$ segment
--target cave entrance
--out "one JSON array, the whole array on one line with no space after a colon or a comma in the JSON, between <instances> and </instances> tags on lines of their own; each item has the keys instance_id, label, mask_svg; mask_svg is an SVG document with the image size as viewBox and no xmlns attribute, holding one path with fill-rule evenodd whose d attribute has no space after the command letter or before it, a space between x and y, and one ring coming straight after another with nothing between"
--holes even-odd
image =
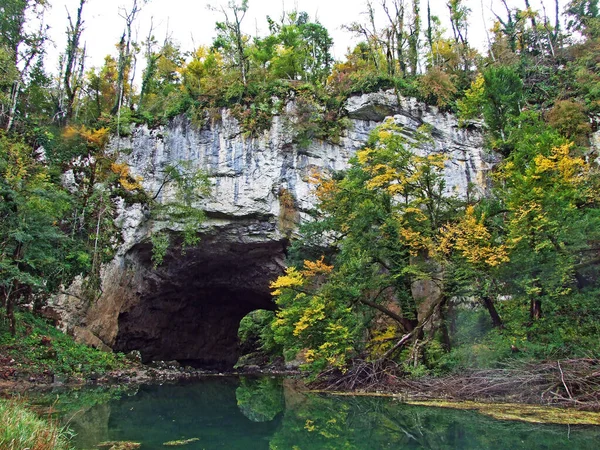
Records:
<instances>
[{"instance_id":1,"label":"cave entrance","mask_svg":"<svg viewBox=\"0 0 600 450\"><path fill-rule=\"evenodd\" d=\"M274 310L275 306L270 294L269 283L283 272L285 242L279 241L248 243L221 242L217 239L203 239L199 246L182 253L175 249L168 254L163 264L157 270L152 267L149 247L140 246L132 251L130 259L139 271L141 266L144 272L142 276L143 281L132 298L122 309L118 318L118 332L114 347L116 351L128 352L134 350L141 352L143 362L176 360L182 364L205 369L227 370L232 369L240 354L238 330L241 319L255 309Z\"/></svg>"}]
</instances>

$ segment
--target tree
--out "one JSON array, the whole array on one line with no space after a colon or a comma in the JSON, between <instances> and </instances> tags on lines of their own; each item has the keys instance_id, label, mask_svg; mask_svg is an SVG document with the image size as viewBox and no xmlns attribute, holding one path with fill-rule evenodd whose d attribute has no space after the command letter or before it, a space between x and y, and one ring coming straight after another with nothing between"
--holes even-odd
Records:
<instances>
[{"instance_id":1,"label":"tree","mask_svg":"<svg viewBox=\"0 0 600 450\"><path fill-rule=\"evenodd\" d=\"M229 0L227 11L223 6L221 10L225 20L222 22L217 22L216 27L218 34L213 43L213 48L223 52L232 65L237 68L243 85L246 86L249 67L247 51L247 47L248 37L241 31L241 25L248 9L248 0L242 0L240 4L233 0Z\"/></svg>"},{"instance_id":2,"label":"tree","mask_svg":"<svg viewBox=\"0 0 600 450\"><path fill-rule=\"evenodd\" d=\"M600 9L598 0L572 0L567 6L566 13L570 18L567 26L571 29L581 32L590 39L598 38L600 35Z\"/></svg>"},{"instance_id":3,"label":"tree","mask_svg":"<svg viewBox=\"0 0 600 450\"><path fill-rule=\"evenodd\" d=\"M128 201L136 193L144 198L140 179L133 176L127 166L118 163L119 153L106 151L110 135L109 128L92 129L82 126L70 126L63 130L61 143L48 155L49 160L68 174L73 210L67 230L84 244L89 256L89 267L84 285L84 297L90 301L97 299L101 291L100 272L103 264L111 260L119 246L120 232L115 223L115 198L120 197Z\"/></svg>"},{"instance_id":4,"label":"tree","mask_svg":"<svg viewBox=\"0 0 600 450\"><path fill-rule=\"evenodd\" d=\"M198 234L199 228L206 217L204 211L198 206L210 193L210 182L205 172L194 168L190 161L179 161L179 163L167 165L163 171L163 180L159 188L150 200L150 214L158 231L154 231L151 236L152 247L152 257L155 267L162 263L170 245L171 238L168 231L163 229L173 229L181 232L182 236L181 248L183 253L187 247L196 245L200 239Z\"/></svg>"},{"instance_id":5,"label":"tree","mask_svg":"<svg viewBox=\"0 0 600 450\"><path fill-rule=\"evenodd\" d=\"M135 48L135 44L132 39L132 26L143 6L148 0L142 0L142 4L138 4L138 0L132 0L131 8L128 10L124 8L121 9L120 15L125 21L125 29L118 44L119 54L117 68L118 66L117 79L117 95L114 106L111 111L112 115L117 115L119 121L121 108L127 92L126 87L132 66L133 56L133 52Z\"/></svg>"},{"instance_id":6,"label":"tree","mask_svg":"<svg viewBox=\"0 0 600 450\"><path fill-rule=\"evenodd\" d=\"M61 57L61 72L62 84L59 88L58 109L57 113L60 122L64 124L72 118L73 114L73 108L75 100L83 86L84 79L83 77L85 57L85 48L80 48L80 41L83 28L82 10L86 0L80 0L75 21L74 23L69 12L67 11L68 24L67 31L67 46L64 53Z\"/></svg>"},{"instance_id":7,"label":"tree","mask_svg":"<svg viewBox=\"0 0 600 450\"><path fill-rule=\"evenodd\" d=\"M579 154L574 146L544 124L533 114L521 117L514 137L515 143L511 153L501 166L498 175L500 183L497 194L505 210L504 226L510 259L506 269L518 294L529 301L529 315L532 322L542 318L544 303L554 310L568 304L568 300L578 289L579 270L600 265L597 244L600 239L598 231L600 223L600 199L598 195L598 171Z\"/></svg>"},{"instance_id":8,"label":"tree","mask_svg":"<svg viewBox=\"0 0 600 450\"><path fill-rule=\"evenodd\" d=\"M2 105L1 114L2 124L6 130L10 130L14 123L23 86L31 69L35 66L35 60L43 54L43 46L45 42L47 28L41 19L46 6L45 0L7 0L0 5L0 51L7 63L6 69L8 76L5 80L12 79L11 88L3 93L3 97L8 97L8 102ZM32 31L28 29L27 24L31 22L32 16L36 17L40 24L38 30ZM18 75L15 77L15 69Z\"/></svg>"},{"instance_id":9,"label":"tree","mask_svg":"<svg viewBox=\"0 0 600 450\"><path fill-rule=\"evenodd\" d=\"M330 262L322 258L315 261L305 260L302 268L292 267L272 285L280 311L273 325L276 341L283 345L288 357L293 357L299 349L308 349L305 356L312 370L319 371L330 365L343 368L350 359L366 353L365 332L378 314L387 319L392 331L384 351L378 355L388 357L410 342L422 339L426 325L431 326L425 340L429 341L443 322L434 320L442 315L446 296L442 274L439 244L439 230L453 213L454 201L444 196L443 167L445 158L431 151L419 156L430 143L427 132L419 131L408 140L400 134L401 129L390 121L375 131L366 147L358 153L347 173L340 180L317 177L318 221L303 228L302 241L313 255L319 248L330 255ZM426 298L420 295L418 286L423 283L432 283L432 295ZM393 347L393 338L400 340Z\"/></svg>"},{"instance_id":10,"label":"tree","mask_svg":"<svg viewBox=\"0 0 600 450\"><path fill-rule=\"evenodd\" d=\"M0 46L0 118L2 125L6 128L10 121L11 114L15 114L11 112L14 104L14 87L19 84L20 74L8 49L4 46Z\"/></svg>"},{"instance_id":11,"label":"tree","mask_svg":"<svg viewBox=\"0 0 600 450\"><path fill-rule=\"evenodd\" d=\"M86 269L89 263L86 253L69 235L63 227L71 208L70 198L66 191L59 186L51 182L48 170L37 160L34 150L18 139L11 139L0 133L0 218L0 305L4 306L10 325L11 332L14 336L16 324L14 313L16 306L20 303L34 301L39 304L40 300L57 291L62 283L69 283L75 275Z\"/></svg>"},{"instance_id":12,"label":"tree","mask_svg":"<svg viewBox=\"0 0 600 450\"><path fill-rule=\"evenodd\" d=\"M143 78L139 104L141 110L147 111L151 114L159 115L169 109L172 102L173 98L177 99L181 93L180 85L181 83L181 77L180 73L185 64L184 58L178 46L167 38L158 52L149 51L146 55L147 64L143 74Z\"/></svg>"},{"instance_id":13,"label":"tree","mask_svg":"<svg viewBox=\"0 0 600 450\"><path fill-rule=\"evenodd\" d=\"M523 99L523 83L520 77L512 68L503 66L491 67L483 72L484 85L483 102L482 109L486 125L491 133L493 137L499 137L502 141L506 141L508 137L507 132L511 120L519 115L521 110Z\"/></svg>"},{"instance_id":14,"label":"tree","mask_svg":"<svg viewBox=\"0 0 600 450\"><path fill-rule=\"evenodd\" d=\"M420 49L419 37L421 32L421 22L419 0L412 0L412 20L409 26L408 39L408 60L410 69L410 73L414 76L417 75L419 61Z\"/></svg>"},{"instance_id":15,"label":"tree","mask_svg":"<svg viewBox=\"0 0 600 450\"><path fill-rule=\"evenodd\" d=\"M117 83L118 75L118 66L117 61L109 55L104 58L104 65L99 69L92 69L86 73L86 87L87 95L82 101L82 109L85 117L82 117L84 123L93 123L104 114L109 114L118 96L118 87ZM123 88L128 91L129 87L127 83Z\"/></svg>"},{"instance_id":16,"label":"tree","mask_svg":"<svg viewBox=\"0 0 600 450\"><path fill-rule=\"evenodd\" d=\"M333 42L326 29L317 22L311 22L306 12L293 12L288 15L289 23L278 26L274 24L271 26L273 39L268 41L275 50L270 63L270 72L277 78L308 81L314 83L323 83L329 74L333 59L330 52Z\"/></svg>"}]
</instances>

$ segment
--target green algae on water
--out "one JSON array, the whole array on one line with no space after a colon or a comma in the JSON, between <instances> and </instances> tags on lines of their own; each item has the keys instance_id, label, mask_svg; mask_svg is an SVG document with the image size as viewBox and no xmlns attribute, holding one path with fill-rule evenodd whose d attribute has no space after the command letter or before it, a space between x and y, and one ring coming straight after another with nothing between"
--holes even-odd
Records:
<instances>
[{"instance_id":1,"label":"green algae on water","mask_svg":"<svg viewBox=\"0 0 600 450\"><path fill-rule=\"evenodd\" d=\"M191 439L180 440L176 440L163 443L164 446L181 446L186 445L193 442L199 441L199 438L189 438Z\"/></svg>"},{"instance_id":2,"label":"green algae on water","mask_svg":"<svg viewBox=\"0 0 600 450\"><path fill-rule=\"evenodd\" d=\"M473 410L498 420L509 420L527 422L527 423L577 425L600 425L600 413L587 411L555 407L526 404L504 403L487 403L468 401L455 402L438 400L414 401L408 401L404 402L411 405L437 407L467 410Z\"/></svg>"}]
</instances>

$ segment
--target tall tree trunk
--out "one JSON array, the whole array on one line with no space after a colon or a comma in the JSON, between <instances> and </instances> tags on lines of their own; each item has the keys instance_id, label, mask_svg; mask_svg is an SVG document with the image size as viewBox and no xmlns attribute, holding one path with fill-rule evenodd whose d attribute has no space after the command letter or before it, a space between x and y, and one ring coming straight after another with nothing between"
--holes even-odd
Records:
<instances>
[{"instance_id":1,"label":"tall tree trunk","mask_svg":"<svg viewBox=\"0 0 600 450\"><path fill-rule=\"evenodd\" d=\"M430 1L428 0L427 3L427 25L426 36L429 46L431 54L433 55L433 40L432 31L431 18Z\"/></svg>"},{"instance_id":2,"label":"tall tree trunk","mask_svg":"<svg viewBox=\"0 0 600 450\"><path fill-rule=\"evenodd\" d=\"M18 100L19 95L21 86L21 80L16 80L13 85L11 92L11 101L8 113L8 118L6 126L6 131L10 131L14 122Z\"/></svg>"}]
</instances>

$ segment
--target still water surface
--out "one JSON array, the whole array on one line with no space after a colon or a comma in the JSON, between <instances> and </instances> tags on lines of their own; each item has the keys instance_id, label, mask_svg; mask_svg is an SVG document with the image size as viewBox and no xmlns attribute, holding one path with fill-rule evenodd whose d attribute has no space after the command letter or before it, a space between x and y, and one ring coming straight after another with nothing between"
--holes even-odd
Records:
<instances>
[{"instance_id":1,"label":"still water surface","mask_svg":"<svg viewBox=\"0 0 600 450\"><path fill-rule=\"evenodd\" d=\"M553 425L537 425L495 420L475 412L406 405L393 399L383 398L325 396L298 392L289 380L264 377L260 378L209 378L185 384L140 387L112 390L106 388L60 391L46 394L37 402L55 405L61 412L61 417L76 434L74 442L77 449L95 449L99 443L107 441L133 441L142 443L141 449L254 449L292 449L296 450L339 449L594 449L600 448L600 427ZM176 447L163 446L167 441L197 439L185 445Z\"/></svg>"}]
</instances>

